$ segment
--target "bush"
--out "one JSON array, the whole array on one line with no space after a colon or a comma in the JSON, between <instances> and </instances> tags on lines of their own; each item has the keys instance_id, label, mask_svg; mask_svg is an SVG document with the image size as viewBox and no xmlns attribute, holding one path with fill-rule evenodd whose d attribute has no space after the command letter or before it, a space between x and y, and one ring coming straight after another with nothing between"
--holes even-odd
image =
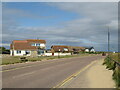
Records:
<instances>
[{"instance_id":1,"label":"bush","mask_svg":"<svg viewBox=\"0 0 120 90\"><path fill-rule=\"evenodd\" d=\"M30 59L32 60L28 60L34 62L38 60L35 59Z\"/></svg>"},{"instance_id":2,"label":"bush","mask_svg":"<svg viewBox=\"0 0 120 90\"><path fill-rule=\"evenodd\" d=\"M6 47L0 47L0 54L10 54L10 50L5 48Z\"/></svg>"},{"instance_id":3,"label":"bush","mask_svg":"<svg viewBox=\"0 0 120 90\"><path fill-rule=\"evenodd\" d=\"M20 57L20 60L23 62L27 62L29 60L25 58L27 57Z\"/></svg>"},{"instance_id":4,"label":"bush","mask_svg":"<svg viewBox=\"0 0 120 90\"><path fill-rule=\"evenodd\" d=\"M110 70L114 70L116 66L114 65L116 64L112 59L110 56L107 56L104 61L103 65L106 64L107 65L106 69L107 68Z\"/></svg>"},{"instance_id":5,"label":"bush","mask_svg":"<svg viewBox=\"0 0 120 90\"><path fill-rule=\"evenodd\" d=\"M107 69L108 68L109 70L113 70L113 79L115 80L116 84L116 85L119 89L120 85L120 67L116 64L117 63L112 60L117 60L119 63L119 59L117 54L110 54L110 56L107 56L104 60L103 66L105 63Z\"/></svg>"},{"instance_id":6,"label":"bush","mask_svg":"<svg viewBox=\"0 0 120 90\"><path fill-rule=\"evenodd\" d=\"M116 67L113 73L113 79L115 80L117 88L118 87L120 87L120 67Z\"/></svg>"}]
</instances>

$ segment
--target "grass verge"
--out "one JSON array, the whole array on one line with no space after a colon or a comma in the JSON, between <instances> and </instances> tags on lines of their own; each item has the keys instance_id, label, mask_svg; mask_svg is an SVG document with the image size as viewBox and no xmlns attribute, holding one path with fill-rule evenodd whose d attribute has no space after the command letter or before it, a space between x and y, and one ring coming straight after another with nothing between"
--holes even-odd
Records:
<instances>
[{"instance_id":1,"label":"grass verge","mask_svg":"<svg viewBox=\"0 0 120 90\"><path fill-rule=\"evenodd\" d=\"M120 53L113 54L112 52L110 55L106 57L103 64L107 65L106 66L106 68L110 69L108 70L113 70L113 79L114 79L116 83L116 87L119 88L120 88L120 66L116 64L113 60L118 61L116 62L120 63L120 60L119 55Z\"/></svg>"},{"instance_id":2,"label":"grass verge","mask_svg":"<svg viewBox=\"0 0 120 90\"><path fill-rule=\"evenodd\" d=\"M46 60L56 59L61 58L69 58L74 57L85 56L89 56L93 54L77 54L79 55L75 55L61 56L57 57L59 56L46 56L32 57L28 57L24 60L20 60L21 57L19 56L12 56L4 57L6 56L2 57L1 61L2 60L1 66L2 65L13 64L18 63L31 62L39 61Z\"/></svg>"}]
</instances>

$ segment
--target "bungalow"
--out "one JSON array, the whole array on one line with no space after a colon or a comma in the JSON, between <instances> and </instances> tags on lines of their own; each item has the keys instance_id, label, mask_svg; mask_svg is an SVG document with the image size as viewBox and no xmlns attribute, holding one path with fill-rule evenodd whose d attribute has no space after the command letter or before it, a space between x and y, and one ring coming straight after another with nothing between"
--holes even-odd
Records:
<instances>
[{"instance_id":1,"label":"bungalow","mask_svg":"<svg viewBox=\"0 0 120 90\"><path fill-rule=\"evenodd\" d=\"M85 52L95 52L95 51L94 47L86 47L85 50Z\"/></svg>"},{"instance_id":2,"label":"bungalow","mask_svg":"<svg viewBox=\"0 0 120 90\"><path fill-rule=\"evenodd\" d=\"M70 55L74 54L78 54L80 51L84 51L86 49L83 47L71 46L57 45L53 45L55 46L51 46L51 50L53 54L54 56L54 54L59 52L60 53L68 55L69 54Z\"/></svg>"},{"instance_id":3,"label":"bungalow","mask_svg":"<svg viewBox=\"0 0 120 90\"><path fill-rule=\"evenodd\" d=\"M71 55L71 51L70 51L68 46L60 45L55 45L51 46L51 51L53 56L62 55Z\"/></svg>"},{"instance_id":4,"label":"bungalow","mask_svg":"<svg viewBox=\"0 0 120 90\"><path fill-rule=\"evenodd\" d=\"M51 46L51 51L56 52L69 52L68 46L58 45L53 45L55 46Z\"/></svg>"},{"instance_id":5,"label":"bungalow","mask_svg":"<svg viewBox=\"0 0 120 90\"><path fill-rule=\"evenodd\" d=\"M85 50L85 48L84 47L74 46L69 46L69 47L71 50L73 54L78 54L80 52Z\"/></svg>"},{"instance_id":6,"label":"bungalow","mask_svg":"<svg viewBox=\"0 0 120 90\"><path fill-rule=\"evenodd\" d=\"M10 46L10 55L13 56L25 56L23 55L28 56L40 56L45 54L46 42L45 40L35 39L28 39L26 40L16 40L12 41L11 45Z\"/></svg>"}]
</instances>

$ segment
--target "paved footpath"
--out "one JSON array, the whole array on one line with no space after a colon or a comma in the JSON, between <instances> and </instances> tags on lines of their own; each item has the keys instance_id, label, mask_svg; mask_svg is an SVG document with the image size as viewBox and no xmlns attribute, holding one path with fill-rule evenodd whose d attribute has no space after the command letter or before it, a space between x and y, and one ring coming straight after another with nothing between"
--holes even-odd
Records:
<instances>
[{"instance_id":1,"label":"paved footpath","mask_svg":"<svg viewBox=\"0 0 120 90\"><path fill-rule=\"evenodd\" d=\"M112 79L112 73L114 73L110 70L107 70L105 66L103 64L102 66L103 60L102 58L101 60L97 61L99 60L92 62L94 63L90 63L92 64L90 65L76 76L77 77L72 78L69 82L65 83L63 83L65 84L60 87L62 88L113 88L115 87L115 83Z\"/></svg>"}]
</instances>

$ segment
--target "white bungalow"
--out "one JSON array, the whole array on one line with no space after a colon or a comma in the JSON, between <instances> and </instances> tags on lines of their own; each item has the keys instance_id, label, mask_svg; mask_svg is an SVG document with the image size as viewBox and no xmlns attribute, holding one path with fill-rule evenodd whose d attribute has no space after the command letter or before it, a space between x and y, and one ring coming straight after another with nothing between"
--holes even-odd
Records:
<instances>
[{"instance_id":1,"label":"white bungalow","mask_svg":"<svg viewBox=\"0 0 120 90\"><path fill-rule=\"evenodd\" d=\"M85 52L95 52L95 51L94 47L86 47L85 50Z\"/></svg>"}]
</instances>

